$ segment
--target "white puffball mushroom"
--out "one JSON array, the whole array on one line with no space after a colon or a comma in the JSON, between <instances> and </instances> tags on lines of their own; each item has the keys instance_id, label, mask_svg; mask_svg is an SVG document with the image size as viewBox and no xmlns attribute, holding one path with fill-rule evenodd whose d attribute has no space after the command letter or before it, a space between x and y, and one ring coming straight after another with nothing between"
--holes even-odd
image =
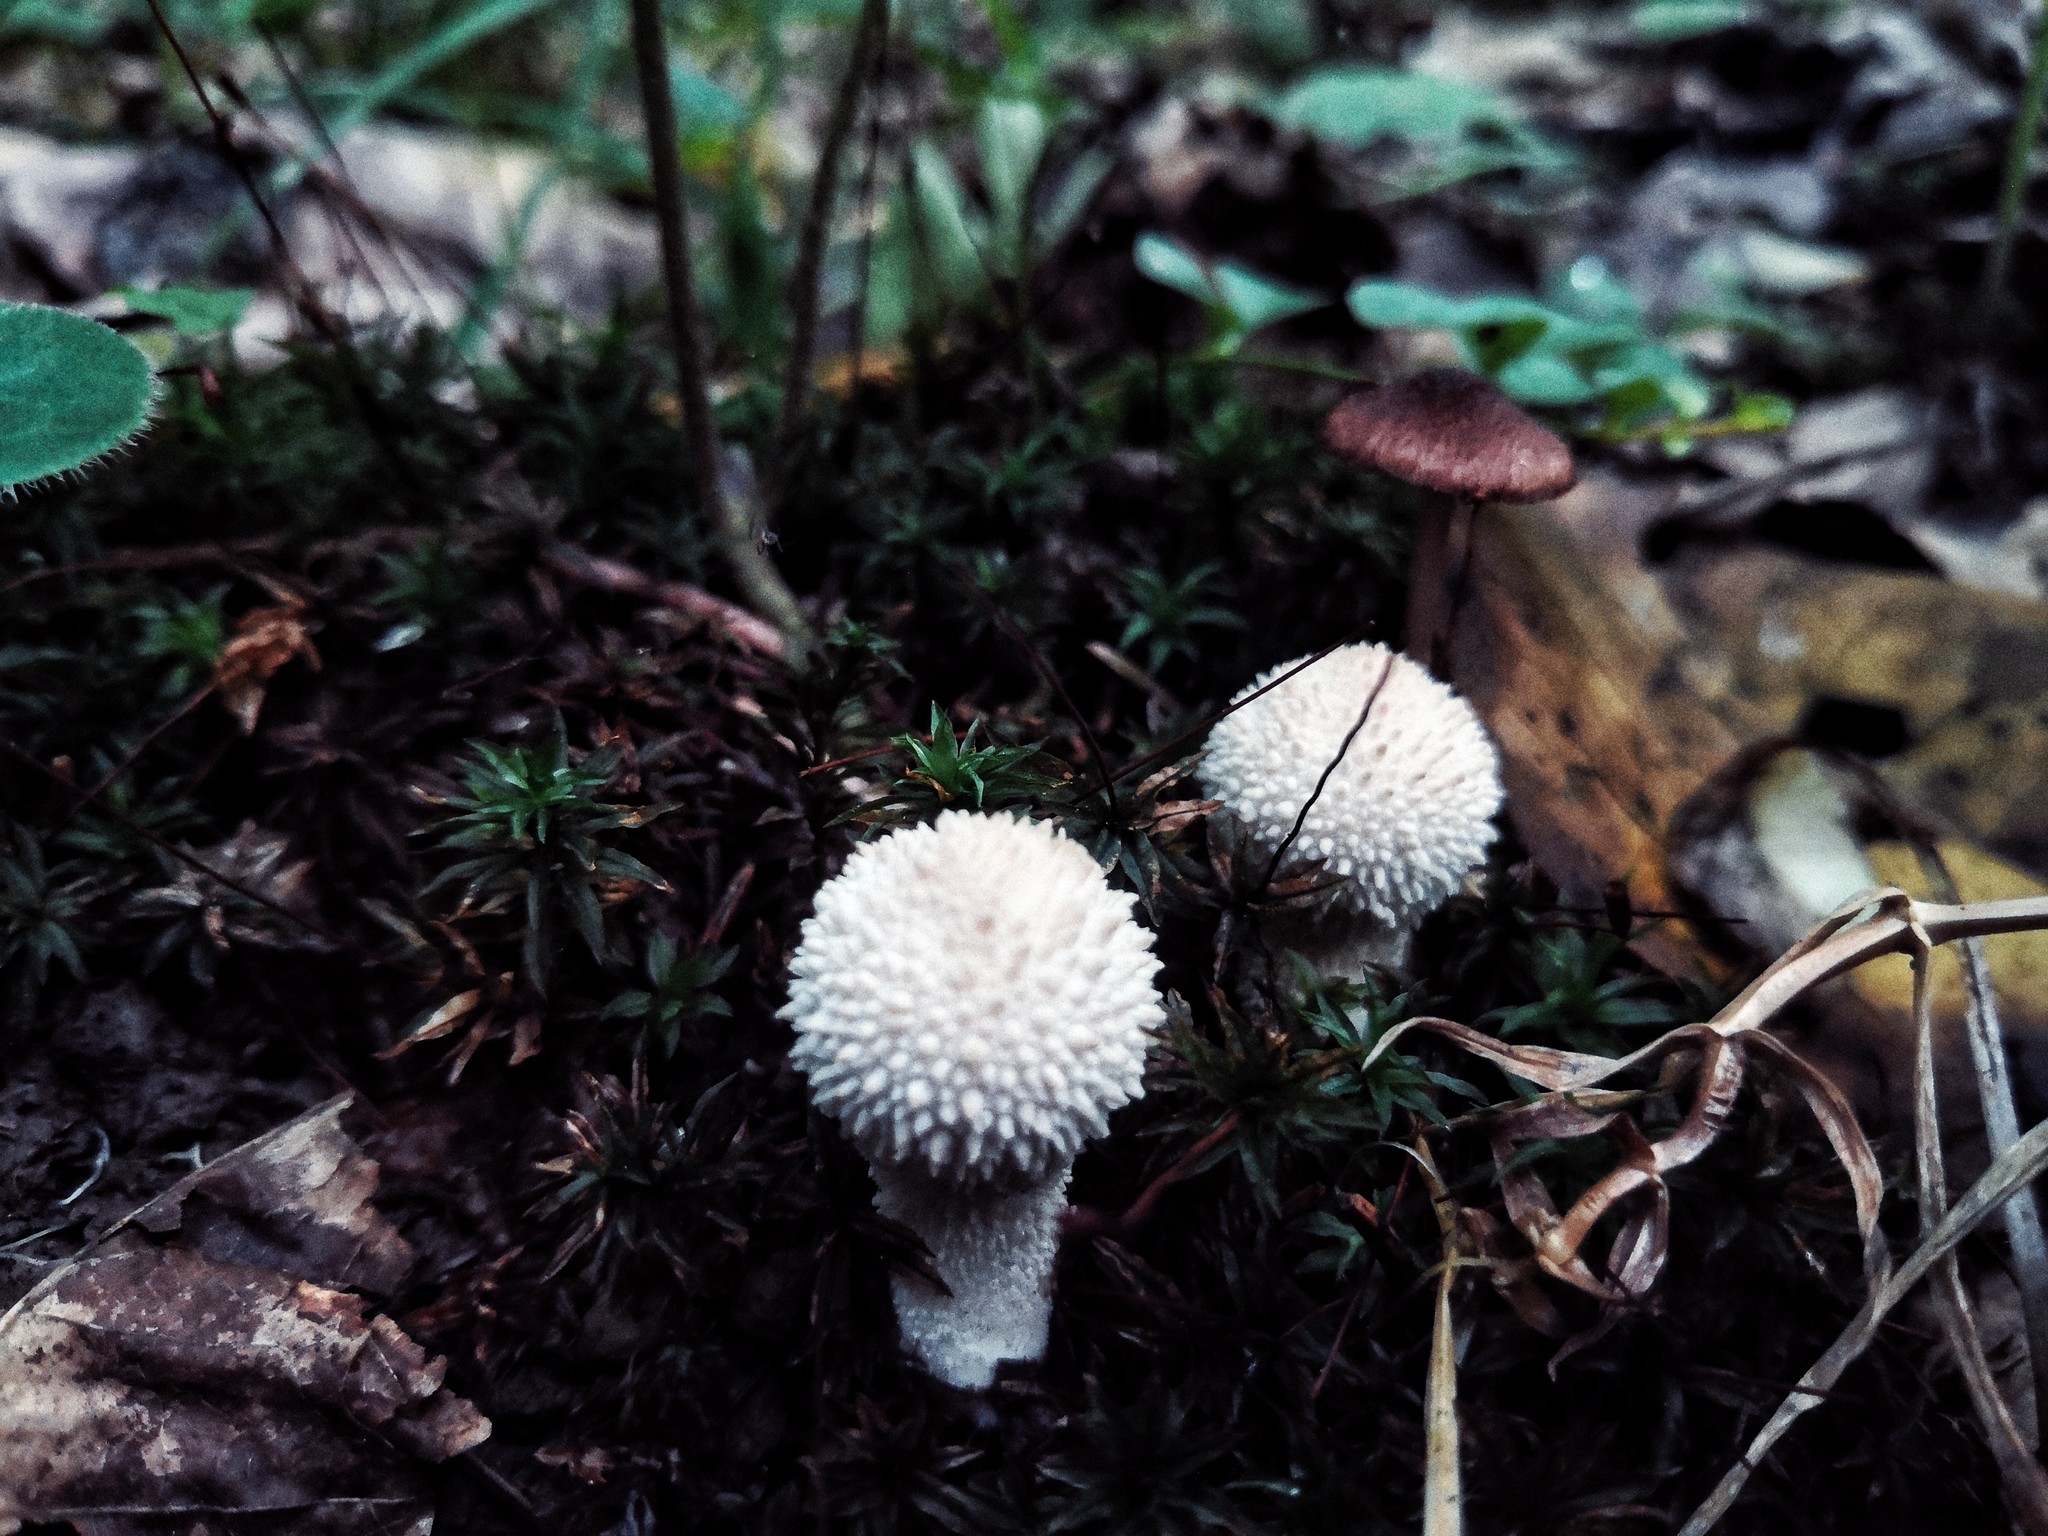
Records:
<instances>
[{"instance_id":1,"label":"white puffball mushroom","mask_svg":"<svg viewBox=\"0 0 2048 1536\"><path fill-rule=\"evenodd\" d=\"M1372 642L1339 648L1220 720L1210 735L1200 772L1208 793L1242 826L1252 850L1270 861L1313 796L1313 806L1275 871L1277 876L1335 877L1324 911L1279 925L1274 935L1327 973L1361 977L1367 964L1401 968L1413 929L1483 862L1503 796L1498 753L1471 706L1414 662ZM1296 667L1300 660L1269 670L1235 697L1244 698ZM1362 728L1343 751L1376 685L1380 688ZM1341 750L1344 754L1316 797L1317 784Z\"/></svg>"},{"instance_id":2,"label":"white puffball mushroom","mask_svg":"<svg viewBox=\"0 0 2048 1536\"><path fill-rule=\"evenodd\" d=\"M990 1385L999 1359L1037 1359L1046 1345L1059 1224L1073 1162L1084 1143L1106 1132L1109 1112L1138 1095L1150 1033L1163 1022L1150 935L1132 919L1133 896L1113 891L1089 853L1044 823L953 810L929 825L898 829L856 848L840 873L821 888L793 959L790 999L780 1013L797 1030L791 1061L808 1076L813 1104L836 1117L871 1164L880 1212L912 1228L927 1244L951 1297L912 1274L895 1278L895 1300L905 1343L940 1379L964 1388Z\"/></svg>"}]
</instances>

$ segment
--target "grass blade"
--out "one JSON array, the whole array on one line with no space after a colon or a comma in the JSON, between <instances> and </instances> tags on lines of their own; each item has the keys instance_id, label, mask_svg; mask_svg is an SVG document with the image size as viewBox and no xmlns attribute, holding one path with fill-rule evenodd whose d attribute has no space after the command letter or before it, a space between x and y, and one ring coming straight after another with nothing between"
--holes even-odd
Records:
<instances>
[{"instance_id":1,"label":"grass blade","mask_svg":"<svg viewBox=\"0 0 2048 1536\"><path fill-rule=\"evenodd\" d=\"M2011 1073L1998 1016L1993 982L1980 939L1964 940L1959 957L1966 986L1966 1034L1979 1091L1989 1151L1996 1158L2017 1142L2020 1132ZM2017 1192L2004 1210L2004 1222L2022 1305L2039 1424L2048 1424L2048 1246L2036 1193L2030 1186Z\"/></svg>"},{"instance_id":2,"label":"grass blade","mask_svg":"<svg viewBox=\"0 0 2048 1536\"><path fill-rule=\"evenodd\" d=\"M1451 1314L1451 1291L1458 1270L1447 1262L1439 1280L1425 1405L1426 1457L1422 1536L1463 1536L1459 1428L1456 1403L1456 1349Z\"/></svg>"},{"instance_id":3,"label":"grass blade","mask_svg":"<svg viewBox=\"0 0 2048 1536\"><path fill-rule=\"evenodd\" d=\"M1955 1246L2048 1167L2048 1124L2036 1126L1996 1160L1889 1279L1872 1294L1854 1320L1805 1374L1753 1439L1744 1454L1681 1528L1678 1536L1706 1536L1731 1507L1751 1473L1800 1416L1823 1401L1822 1397L1872 1342L1882 1321Z\"/></svg>"},{"instance_id":4,"label":"grass blade","mask_svg":"<svg viewBox=\"0 0 2048 1536\"><path fill-rule=\"evenodd\" d=\"M2000 1470L2006 1504L2020 1525L2035 1536L2048 1528L2048 1476L2034 1459L2013 1419L1990 1366L1954 1252L1942 1257L1935 1269L1933 1291L1943 1335L1962 1374L1975 1411ZM1934 953L1930 948L1914 955L1915 1073L1914 1107L1915 1157L1922 1238L1931 1232L1947 1208L1948 1196L1939 1117L1931 975Z\"/></svg>"}]
</instances>

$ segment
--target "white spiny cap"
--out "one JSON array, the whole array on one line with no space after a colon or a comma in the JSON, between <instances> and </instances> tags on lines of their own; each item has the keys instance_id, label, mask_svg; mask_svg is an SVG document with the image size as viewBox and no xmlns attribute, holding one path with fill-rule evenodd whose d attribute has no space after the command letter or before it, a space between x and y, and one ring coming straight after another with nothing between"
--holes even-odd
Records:
<instances>
[{"instance_id":1,"label":"white spiny cap","mask_svg":"<svg viewBox=\"0 0 2048 1536\"><path fill-rule=\"evenodd\" d=\"M1448 898L1484 857L1503 796L1497 752L1471 706L1416 664L1374 643L1360 643L1338 649L1220 721L1210 735L1200 773L1210 795L1223 801L1268 858L1281 845L1351 732L1384 670L1387 676L1363 726L1324 786L1278 870L1283 875L1327 873L1341 878L1333 896L1346 909L1403 930ZM1237 696L1242 699L1300 661L1273 668Z\"/></svg>"},{"instance_id":2,"label":"white spiny cap","mask_svg":"<svg viewBox=\"0 0 2048 1536\"><path fill-rule=\"evenodd\" d=\"M791 1060L809 1076L813 1103L834 1115L872 1163L917 1170L947 1184L1019 1186L1061 1176L1085 1142L1105 1132L1108 1113L1139 1093L1149 1031L1162 1021L1150 936L1131 917L1134 897L1113 891L1088 853L1044 823L958 811L858 846L839 875L821 889L793 960L790 1000L780 1012L798 1032Z\"/></svg>"}]
</instances>

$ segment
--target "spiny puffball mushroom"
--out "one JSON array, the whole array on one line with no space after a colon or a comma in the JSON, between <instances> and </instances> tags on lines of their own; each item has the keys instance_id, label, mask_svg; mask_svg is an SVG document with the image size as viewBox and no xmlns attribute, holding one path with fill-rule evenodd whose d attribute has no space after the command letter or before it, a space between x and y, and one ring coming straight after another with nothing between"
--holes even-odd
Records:
<instances>
[{"instance_id":1,"label":"spiny puffball mushroom","mask_svg":"<svg viewBox=\"0 0 2048 1536\"><path fill-rule=\"evenodd\" d=\"M1346 399L1325 422L1325 438L1343 456L1428 489L1483 501L1536 502L1559 497L1576 482L1576 468L1568 446L1479 375L1456 369L1432 369Z\"/></svg>"},{"instance_id":2,"label":"spiny puffball mushroom","mask_svg":"<svg viewBox=\"0 0 2048 1536\"><path fill-rule=\"evenodd\" d=\"M1244 829L1252 846L1268 859L1280 848L1372 697L1366 720L1321 789L1275 874L1335 876L1326 911L1307 921L1280 924L1275 936L1326 972L1360 976L1368 963L1398 968L1405 963L1409 936L1420 919L1454 893L1485 856L1503 794L1497 751L1470 705L1415 663L1373 642L1339 648L1222 719L1210 734L1200 772L1205 785ZM1236 696L1240 701L1300 664L1300 660L1269 670Z\"/></svg>"},{"instance_id":3,"label":"spiny puffball mushroom","mask_svg":"<svg viewBox=\"0 0 2048 1536\"><path fill-rule=\"evenodd\" d=\"M989 1386L999 1360L1039 1358L1047 1340L1059 1224L1073 1162L1084 1143L1106 1132L1109 1112L1139 1094L1149 1035L1163 1020L1150 935L1131 918L1134 897L1112 890L1090 854L1044 823L953 810L926 826L898 829L855 849L841 872L820 890L793 959L790 1000L781 1012L798 1033L791 1061L808 1076L813 1104L836 1117L872 1166L879 1209L923 1238L951 1297L916 1276L898 1274L894 1294L905 1343L937 1377L961 1387Z\"/></svg>"}]
</instances>

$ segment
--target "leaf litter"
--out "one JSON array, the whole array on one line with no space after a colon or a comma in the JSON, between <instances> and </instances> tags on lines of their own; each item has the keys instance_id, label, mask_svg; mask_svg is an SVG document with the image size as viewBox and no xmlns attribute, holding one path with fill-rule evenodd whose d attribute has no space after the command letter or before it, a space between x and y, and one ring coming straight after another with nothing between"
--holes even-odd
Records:
<instances>
[{"instance_id":1,"label":"leaf litter","mask_svg":"<svg viewBox=\"0 0 2048 1536\"><path fill-rule=\"evenodd\" d=\"M484 1441L491 1427L471 1404L445 1389L446 1362L428 1355L370 1300L399 1291L415 1265L412 1247L370 1203L378 1170L341 1126L351 1100L344 1095L220 1157L114 1224L77 1256L54 1267L0 1318L0 1530L63 1520L89 1536L206 1529L370 1533L430 1531L434 1501L419 1464L443 1461Z\"/></svg>"},{"instance_id":2,"label":"leaf litter","mask_svg":"<svg viewBox=\"0 0 2048 1536\"><path fill-rule=\"evenodd\" d=\"M1217 388L1213 363L1167 357L1204 328L1242 352L1233 316L1159 310L1126 256L1151 228L1188 256L1208 308L1325 295L1279 329L1340 371L1440 361L1441 332L1333 343L1340 290L1374 276L1445 295L1549 274L1594 294L1616 273L1649 301L1636 338L1747 289L1868 339L1904 294L1971 231L1869 200L1872 169L1967 157L1997 110L2013 48L1982 7L1818 15L1660 5L1595 17L1439 16L1384 107L1458 111L1455 134L1316 133L1195 92L1098 86L1112 165L1041 298L1050 336L1134 353L1126 374L1009 372L1007 337L966 328L940 357L826 358L825 377L914 381L839 401L791 470L779 550L839 628L806 654L729 601L673 494L673 397L631 344L504 349L519 390L400 345L340 357L247 348L274 372L177 378L162 463L33 507L21 634L52 663L50 696L7 692L9 814L34 829L4 892L41 956L8 1089L49 1145L8 1155L10 1260L168 1289L310 1349L276 1378L317 1381L322 1458L394 1479L393 1528L496 1529L530 1502L573 1529L1379 1529L1664 1529L1731 1516L1758 1529L1996 1528L1995 1467L2017 1517L2031 1507L2021 1414L2004 1424L1970 1282L2004 1253L1962 1241L2039 1162L2038 1133L2010 1140L1952 1208L1934 1115L1953 1126L1966 992L1922 955L1961 898L2039 896L2030 790L1996 728L2031 730L2027 666L2006 667L2000 719L1977 723L1951 685L2023 655L2039 594L2021 519L1991 540L1953 526L1958 484L2009 513L2022 503L2025 384L1908 377L1882 397L1811 395L1782 451L1734 436L1665 464L1623 442L1583 501L1488 515L1456 665L1509 753L1518 839L1425 938L1422 991L1300 1008L1247 916L1314 890L1257 890L1203 802L1163 798L1216 702L1262 666L1398 612L1405 502L1313 456L1311 397ZM890 1350L885 1272L922 1256L878 1218L832 1127L808 1120L770 1017L795 920L860 823L920 815L948 798L1007 799L1061 817L1141 894L1190 1009L1156 1096L1081 1167L1053 1358L971 1408L930 1392ZM240 1124L307 1103L309 1078L374 1083L385 1195L420 1257L402 1283L370 1244L357 1278L303 1272L248 1198L189 1193L161 1233L135 1214L73 1262L71 1218L216 1129L162 1126L62 1052L87 1021L67 953L98 983L136 952L181 1022L143 1031L141 1057L207 1059ZM141 177L11 139L10 237L83 293L102 280L85 226L132 255ZM435 892L430 801L507 790L471 740L589 773L593 836L542 868L511 825ZM338 283L391 282L398 314L454 297L446 271L395 282L408 240L445 213L480 266L506 238L505 206L421 209L488 156L391 132L364 230L396 237ZM1891 893L1807 942L1833 902L1751 878L1783 867L1770 831L1816 806ZM404 1326L500 1421L512 1493L487 1510L409 1454L465 1438ZM138 613L212 602L225 644L182 680L80 659L123 656ZM1842 754L1869 756L1965 888L1930 892L1897 825L1876 840ZM651 229L612 206L591 227L618 246L552 284L588 317L648 257ZM1562 136L1605 137L1638 163L1582 201L1544 202ZM1807 1066L1806 1013L1855 1019L1881 1081ZM1895 1324L1908 1281L1931 1275L1956 1380ZM1885 1069L1915 1128L1916 1175L1848 1109L1883 1110ZM2033 994L2009 934L1984 944L2012 1028L2030 1028ZM1763 346L1780 377L1853 373L1786 334ZM1642 1049L1624 1010L1573 1011L1609 987L1676 1028ZM1683 823L1735 849L1704 877L1669 845ZM1758 316L1725 308L1685 357L1703 368ZM1044 423L1039 391L1076 382L1095 424ZM1096 741L1155 779L1094 792ZM108 210L53 224L30 184L63 159L55 200ZM359 137L304 201L343 208ZM1887 569L1843 568L1842 549L1888 528ZM1317 124L1344 107L1342 75L1296 96ZM761 446L744 384L723 402L728 430ZM155 156L203 197L205 151ZM1967 638L1931 659L1926 639L1962 604ZM1484 1112L1443 1071L1469 1046ZM228 711L175 712L210 675ZM1796 953L1725 1009L1718 1001L1789 945ZM1988 457L1958 447L1958 420L1991 424ZM1829 638L1872 609L1891 617L1832 653ZM969 162L953 210L986 222ZM397 1322L354 1297L406 1286ZM281 337L277 292L246 312ZM1514 1020L1511 1041L1449 1019ZM1905 748L1871 746L1896 711Z\"/></svg>"}]
</instances>

